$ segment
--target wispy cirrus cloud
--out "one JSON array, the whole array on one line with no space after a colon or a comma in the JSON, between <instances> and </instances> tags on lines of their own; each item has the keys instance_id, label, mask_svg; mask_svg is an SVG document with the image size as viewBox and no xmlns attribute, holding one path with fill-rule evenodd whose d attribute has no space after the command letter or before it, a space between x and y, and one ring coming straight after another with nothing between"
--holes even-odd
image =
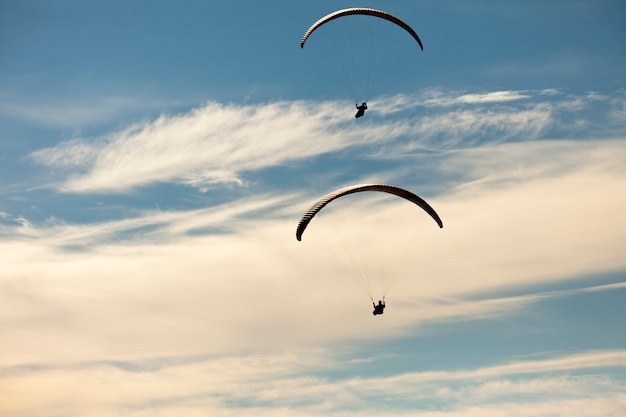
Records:
<instances>
[{"instance_id":1,"label":"wispy cirrus cloud","mask_svg":"<svg viewBox=\"0 0 626 417\"><path fill-rule=\"evenodd\" d=\"M492 92L476 93L451 92L432 88L434 89L427 89L417 94L401 94L391 97L386 97L375 104L383 105L375 110L383 114L390 114L406 110L418 106L428 108L439 108L466 105L472 105L504 103L528 99L545 93L541 91L534 91L530 92L509 90Z\"/></svg>"},{"instance_id":2,"label":"wispy cirrus cloud","mask_svg":"<svg viewBox=\"0 0 626 417\"><path fill-rule=\"evenodd\" d=\"M240 175L241 171L263 168L344 148L362 136L364 129L358 128L350 134L342 135L337 132L338 127L346 124L346 119L340 113L337 103L330 103L309 105L301 102L289 103L283 102L257 106L239 106L210 103L187 114L172 116L163 115L153 122L137 125L95 142L76 140L56 147L35 152L32 156L38 163L65 168L80 166L83 172L71 175L62 186L65 191L78 192L123 190L160 181L175 181L191 184L203 184L226 181L241 182ZM376 135L371 135L368 140L376 140Z\"/></svg>"},{"instance_id":3,"label":"wispy cirrus cloud","mask_svg":"<svg viewBox=\"0 0 626 417\"><path fill-rule=\"evenodd\" d=\"M542 92L535 92L513 91L509 90L481 93L462 94L457 96L446 94L438 90L431 90L426 97L424 97L422 102L424 106L446 106L466 104L503 103L531 98L538 93L541 94Z\"/></svg>"},{"instance_id":4,"label":"wispy cirrus cloud","mask_svg":"<svg viewBox=\"0 0 626 417\"><path fill-rule=\"evenodd\" d=\"M117 220L78 224L52 218L42 224L34 225L24 217L11 218L9 222L0 225L0 236L8 237L15 242L42 242L50 248L65 248L86 249L93 246L105 246L115 242L137 243L146 242L158 242L162 244L179 240L186 236L204 231L210 234L210 230L221 233L235 233L245 217L267 210L278 211L285 206L292 196L286 195L281 197L257 196L252 199L238 201L201 209L174 211L148 210L140 212L135 216Z\"/></svg>"},{"instance_id":5,"label":"wispy cirrus cloud","mask_svg":"<svg viewBox=\"0 0 626 417\"><path fill-rule=\"evenodd\" d=\"M111 88L105 92L95 91L91 88L83 87L87 92L79 93L75 91L69 92L65 91L61 94L44 94L28 99L8 88L0 90L0 117L20 120L39 126L69 129L79 129L91 126L114 122L116 126L127 114L139 114L146 112L162 111L162 109L189 105L188 101L172 99L168 100L145 96L130 96L120 92L112 92L115 88Z\"/></svg>"},{"instance_id":6,"label":"wispy cirrus cloud","mask_svg":"<svg viewBox=\"0 0 626 417\"><path fill-rule=\"evenodd\" d=\"M584 103L571 107L572 99L539 92L502 91L482 94L448 94L428 92L419 97L394 96L373 104L369 118L355 122L343 103L335 102L314 103L300 102L283 102L244 106L211 103L183 114L162 116L151 122L141 123L97 139L75 139L31 153L32 159L39 164L60 169L62 174L58 188L72 193L106 192L122 192L146 185L162 182L171 182L196 187L203 190L225 183L246 185L246 173L288 164L349 148L369 154L385 149L385 154L397 150L404 152L422 149L439 150L512 140L527 141L548 135L555 126L565 126L569 111L583 112L585 102L583 98L574 98ZM437 108L436 113L416 114L400 119L379 117L397 112L402 101L412 109Z\"/></svg>"}]
</instances>

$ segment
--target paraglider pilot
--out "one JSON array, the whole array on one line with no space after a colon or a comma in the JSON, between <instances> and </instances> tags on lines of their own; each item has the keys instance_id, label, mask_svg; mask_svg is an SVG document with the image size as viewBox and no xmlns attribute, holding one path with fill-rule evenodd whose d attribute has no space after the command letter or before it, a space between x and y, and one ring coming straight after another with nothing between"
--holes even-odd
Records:
<instances>
[{"instance_id":1,"label":"paraglider pilot","mask_svg":"<svg viewBox=\"0 0 626 417\"><path fill-rule=\"evenodd\" d=\"M366 109L368 108L366 102L363 102L361 105L357 105L355 104L357 110L358 110L355 116L355 118L359 118L364 115Z\"/></svg>"},{"instance_id":2,"label":"paraglider pilot","mask_svg":"<svg viewBox=\"0 0 626 417\"><path fill-rule=\"evenodd\" d=\"M376 315L383 314L385 306L385 304L384 300L379 300L378 304L376 305L372 300L374 308L373 315Z\"/></svg>"}]
</instances>

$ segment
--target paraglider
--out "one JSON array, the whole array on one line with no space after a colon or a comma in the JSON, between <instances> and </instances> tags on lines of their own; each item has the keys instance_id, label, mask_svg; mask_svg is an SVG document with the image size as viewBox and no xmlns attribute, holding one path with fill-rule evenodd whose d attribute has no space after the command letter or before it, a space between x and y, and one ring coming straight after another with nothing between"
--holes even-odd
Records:
<instances>
[{"instance_id":1,"label":"paraglider","mask_svg":"<svg viewBox=\"0 0 626 417\"><path fill-rule=\"evenodd\" d=\"M363 116L365 112L366 109L368 108L366 103L364 102L359 106L360 105L356 105L357 113L355 114L355 118L359 118Z\"/></svg>"},{"instance_id":2,"label":"paraglider","mask_svg":"<svg viewBox=\"0 0 626 417\"><path fill-rule=\"evenodd\" d=\"M361 118L368 108L368 98L372 88L376 87L399 67L397 58L413 59L413 55L405 51L415 51L415 42L422 51L424 45L414 29L401 19L387 12L371 8L347 8L330 13L313 23L304 34L300 43L302 49L312 34L321 27L334 20L353 15L370 16L377 19L363 19L376 29L360 26L364 21L355 18L353 29L357 29L350 38L349 24L336 26L338 36L333 36L334 27L323 30L320 38L327 40L319 51L329 55L325 62L336 63L343 74L330 73L331 80L344 76L343 80L355 99L356 119ZM396 220L395 216L389 216L389 207L395 209L395 205L385 203L377 208L385 208L380 213L372 209L371 199L367 198L366 203L356 215L348 214L347 221L334 222L342 227L329 234L322 232L316 236L323 239L328 236L334 244L341 246L345 230L366 234L360 238L348 237L344 255L339 251L333 253L335 259L341 263L352 263L355 268L353 276L369 296L373 306L373 316L382 315L386 306L385 296L398 269L409 264L404 260L385 260L385 255L397 255L414 247L401 243L414 236L411 230L406 227L406 222L394 222L391 228L383 227L381 236L372 228L386 219ZM318 201L301 217L296 230L296 239L301 242L303 234L314 217L330 203L337 199L356 193L367 192L379 192L397 196L421 208L442 228L443 224L438 214L425 200L408 190L385 184L360 184L339 189L324 196ZM377 244L385 242L384 234L392 238L391 251L377 250ZM410 222L413 218L411 210L403 207L402 218ZM374 290L372 276L381 283L380 292ZM375 272L376 266L392 267L393 271L383 270ZM383 295L376 305L372 293L379 293ZM367 227L363 227L363 219L372 220ZM395 228L399 226L403 229L399 234ZM364 253L357 254L358 249L364 249ZM338 212L343 212L340 202ZM402 29L397 31L394 25ZM397 49L390 53L391 48Z\"/></svg>"},{"instance_id":3,"label":"paraglider","mask_svg":"<svg viewBox=\"0 0 626 417\"><path fill-rule=\"evenodd\" d=\"M380 299L377 306L372 300L373 308L374 306L373 315L381 315L384 313L385 305L385 301Z\"/></svg>"},{"instance_id":4,"label":"paraglider","mask_svg":"<svg viewBox=\"0 0 626 417\"><path fill-rule=\"evenodd\" d=\"M363 116L367 107L368 97L384 80L388 80L396 67L400 58L405 56L406 47L416 44L423 51L423 43L413 28L396 16L381 10L370 8L355 7L338 10L326 15L318 20L310 26L301 39L300 45L303 49L305 44L313 33L331 21L349 16L370 16L381 22L380 27L376 21L368 22L375 25L378 30L368 30L367 24L358 32L352 34L356 39L333 38L333 45L325 43L323 49L329 48L336 54L330 54L327 58L329 62L337 62L337 66L343 73L343 82L355 99L357 111L355 118L359 118ZM391 42L388 38L379 36L388 32L399 33ZM358 44L369 45L367 51L363 50L359 53ZM387 29L387 22L402 29L398 32L391 26ZM345 25L345 34L350 35L349 25ZM392 44L396 50L397 54L389 53ZM338 27L344 33L343 24ZM405 33L411 36L405 39Z\"/></svg>"},{"instance_id":5,"label":"paraglider","mask_svg":"<svg viewBox=\"0 0 626 417\"><path fill-rule=\"evenodd\" d=\"M374 308L373 315L383 315L386 304L385 296L390 287L394 273L387 270L373 271L367 271L371 261L391 267L393 271L397 271L403 262L396 262L393 256L409 249L412 246L394 247L391 254L384 250L366 253L361 253L360 249L370 249L377 246L378 241L382 236L367 234L363 238L351 239L347 242L342 242L338 235L340 230L328 237L338 245L337 252L333 254L340 263L345 260L349 263L355 263L355 279L366 292L372 302ZM424 200L415 194L402 188L384 184L360 184L339 189L326 195L310 207L301 218L297 226L296 235L297 240L301 242L303 234L314 217L329 204L336 200L352 194L366 192L378 192L390 194L401 198L419 207L427 213L441 229L444 224L433 208ZM364 208L365 212L361 212L355 216L348 209L348 219L339 224L344 228L347 222L351 224L354 219L358 229L361 229L361 213L366 213L372 211L369 198ZM383 296L376 305L373 298L373 280L380 280L380 287ZM395 237L396 225L406 230L405 223L397 224L383 227L384 231L389 231L391 236ZM345 256L340 255L343 249L347 249ZM384 259L386 255L392 255L391 259ZM342 247L343 243L347 243L347 248ZM362 243L366 248L358 248ZM371 231L368 227L363 229Z\"/></svg>"}]
</instances>

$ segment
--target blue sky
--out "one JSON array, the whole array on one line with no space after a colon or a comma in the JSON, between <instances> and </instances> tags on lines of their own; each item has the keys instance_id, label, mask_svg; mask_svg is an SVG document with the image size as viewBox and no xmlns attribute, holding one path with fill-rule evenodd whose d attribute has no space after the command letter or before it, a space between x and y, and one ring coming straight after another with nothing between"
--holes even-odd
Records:
<instances>
[{"instance_id":1,"label":"blue sky","mask_svg":"<svg viewBox=\"0 0 626 417\"><path fill-rule=\"evenodd\" d=\"M395 1L391 2L185 1L66 1L3 2L0 10L0 414L16 416L196 416L575 416L622 415L626 410L626 221L626 6L621 1ZM445 228L439 229L427 215L395 199L355 200L313 220L301 243L294 238L299 217L321 196L340 187L367 182L388 183L406 188L426 199L441 216ZM388 23L359 17L332 22L313 33L302 50L299 39L313 22L331 11L357 6L382 8L411 24L425 45L421 52L405 32ZM360 290L357 268L379 277L381 259L396 266L385 315L373 317L368 295ZM346 82L391 61L368 92ZM369 110L356 121L354 102L367 94ZM381 252L379 234L393 245Z\"/></svg>"}]
</instances>

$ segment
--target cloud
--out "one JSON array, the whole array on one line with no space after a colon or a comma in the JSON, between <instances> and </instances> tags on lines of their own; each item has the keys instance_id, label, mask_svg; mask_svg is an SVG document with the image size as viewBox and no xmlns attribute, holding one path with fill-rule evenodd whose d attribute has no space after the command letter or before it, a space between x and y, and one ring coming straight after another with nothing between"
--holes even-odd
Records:
<instances>
[{"instance_id":1,"label":"cloud","mask_svg":"<svg viewBox=\"0 0 626 417\"><path fill-rule=\"evenodd\" d=\"M80 166L87 172L69 178L62 187L65 191L77 192L123 190L155 182L177 181L182 183L207 185L214 182L241 182L240 171L255 170L344 148L363 136L364 128L357 128L347 135L340 134L336 127L347 124L336 103L329 103L308 105L302 102L289 103L283 102L257 106L239 106L210 103L187 114L175 116L162 116L153 122L137 125L96 142L77 141L67 142L56 147L35 152L32 156L38 163L65 168ZM374 131L367 139L373 141L378 136Z\"/></svg>"},{"instance_id":2,"label":"cloud","mask_svg":"<svg viewBox=\"0 0 626 417\"><path fill-rule=\"evenodd\" d=\"M574 140L553 129L564 118L584 112L591 102L546 94L546 102L525 99L455 104L436 114L384 120L373 111L366 123L355 123L339 103L276 103L254 107L212 103L188 113L170 115L95 139L76 139L32 154L35 161L62 172L61 189L74 192L125 191L156 182L187 184L201 189L234 183L246 188L245 198L233 196L214 206L164 210L133 210L132 216L79 222L57 217L42 221L6 212L0 224L0 296L2 329L0 386L10 400L0 400L0 414L75 415L122 412L126 415L339 415L352 408L357 415L397 414L410 416L513 415L521 409L528 415L578 413L581 417L624 409L623 380L615 378L611 369L625 367L622 350L599 350L559 356L500 361L476 366L432 366L429 371L411 366L374 378L361 367L378 365L394 353L338 355L341 346L360 346L362 341L391 342L418 334L428 336L429 326L507 317L527 311L540 302L570 296L623 290L624 283L577 285L575 290L533 291L535 284L555 286L598 274L626 270L623 254L626 174L626 149L617 129L608 136ZM444 220L443 230L405 205L379 203L374 210L357 211L362 233L375 233L385 217L400 225L388 235L401 248L409 241L410 256L401 257L400 272L384 321L372 321L369 302L333 259L333 252L319 237L338 237L346 225L330 217L314 219L304 242L295 241L296 220L318 197L311 189L274 180L271 193L250 180L249 172L290 163L297 172L298 163L348 148L369 157L386 144L391 169L365 170L351 178L370 182L381 176L424 195ZM416 167L424 160L441 179L424 181ZM333 171L316 186L322 188L342 185ZM375 268L374 256L360 259L366 270ZM366 251L372 251L374 239L362 239ZM423 155L418 144L435 150ZM275 137L277 144L260 138ZM594 96L594 103L608 103Z\"/></svg>"},{"instance_id":3,"label":"cloud","mask_svg":"<svg viewBox=\"0 0 626 417\"><path fill-rule=\"evenodd\" d=\"M500 103L528 99L532 96L522 91L501 91L482 93L463 94L455 97L450 97L450 95L444 94L440 91L434 90L431 91L432 97L426 98L422 104L426 106L447 106L463 104L475 104L496 103Z\"/></svg>"},{"instance_id":4,"label":"cloud","mask_svg":"<svg viewBox=\"0 0 626 417\"><path fill-rule=\"evenodd\" d=\"M464 107L490 104L505 103L528 99L546 93L541 91L536 92L514 91L500 91L481 93L468 93L445 91L433 88L424 90L416 94L400 94L390 97L386 97L377 101L373 102L375 111L384 115L391 114L407 110L418 106L426 108L446 108L464 106Z\"/></svg>"},{"instance_id":5,"label":"cloud","mask_svg":"<svg viewBox=\"0 0 626 417\"><path fill-rule=\"evenodd\" d=\"M121 242L125 244L142 244L148 242L163 244L179 241L190 235L204 231L227 233L235 233L245 221L245 217L270 209L276 211L286 204L290 195L281 197L257 196L253 199L224 204L202 209L175 211L147 210L134 217L97 223L77 224L68 223L54 218L47 221L43 225L35 226L23 217L17 217L10 223L0 226L0 236L8 236L15 241L43 243L44 247L60 249L69 247L86 249L96 246L101 247Z\"/></svg>"},{"instance_id":6,"label":"cloud","mask_svg":"<svg viewBox=\"0 0 626 417\"><path fill-rule=\"evenodd\" d=\"M48 127L77 129L121 120L130 113L136 114L140 111L155 111L183 105L183 101L169 101L152 98L131 97L120 94L102 94L90 96L71 94L69 100L67 92L58 98L53 96L40 101L26 101L20 97L14 97L11 92L3 91L0 103L0 116L22 120L37 125Z\"/></svg>"},{"instance_id":7,"label":"cloud","mask_svg":"<svg viewBox=\"0 0 626 417\"><path fill-rule=\"evenodd\" d=\"M571 99L537 92L502 91L482 94L454 94L429 91L418 97L398 96L383 99L372 105L369 120L355 122L340 102L279 102L255 105L228 105L212 102L186 113L175 115L162 115L154 121L137 124L126 129L95 139L75 139L31 153L31 158L39 164L59 169L65 175L58 187L63 191L77 193L102 192L124 192L149 184L171 182L195 187L204 191L222 184L246 185L246 173L285 165L350 148L363 154L404 153L422 149L441 150L487 143L538 139L546 135L566 115L574 111L581 114L587 102L582 98L573 99L584 104L571 107ZM393 114L404 108L418 109L434 107L440 109L435 113L415 114L403 119L380 117Z\"/></svg>"},{"instance_id":8,"label":"cloud","mask_svg":"<svg viewBox=\"0 0 626 417\"><path fill-rule=\"evenodd\" d=\"M471 370L458 369L447 372L411 372L395 376L365 376L351 375L330 379L315 376L322 370L343 367L330 351L315 349L281 353L268 353L195 359L152 368L130 363L120 365L97 363L81 367L48 369L16 374L4 378L11 394L3 405L4 411L30 413L45 416L61 411L66 415L79 415L88 410L97 410L105 415L117 409L131 415L176 415L183 410L193 413L209 412L213 415L240 415L244 414L316 416L342 414L351 409L354 415L377 415L391 408L401 415L424 415L455 416L468 411L489 415L512 415L522 409L529 411L529 415L571 415L575 405L586 404L574 415L587 416L597 415L598 410L617 411L624 405L623 383L600 373L602 368L626 368L626 357L623 351L594 351L534 360L522 360L507 364L494 364ZM514 396L522 396L522 401L513 400ZM595 402L593 407L588 407L587 401ZM366 399L375 399L374 406Z\"/></svg>"},{"instance_id":9,"label":"cloud","mask_svg":"<svg viewBox=\"0 0 626 417\"><path fill-rule=\"evenodd\" d=\"M28 363L45 357L54 362L70 354L79 361L100 357L125 358L148 351L158 355L217 353L238 349L266 348L275 344L288 346L372 337L369 302L348 277L360 278L354 269L341 269L333 255L346 248L338 238L347 228L342 219L316 217L302 243L295 240L296 221L315 199L305 190L287 190L200 209L138 212L134 217L80 224L52 219L40 224L24 219L3 224L0 249L2 304L10 306L2 320L9 332L1 356L9 363ZM381 204L374 210L357 211L359 237L381 233L379 225L400 225L384 229L387 240L410 249L410 256L397 249L398 262L390 262L401 272L392 293L393 323L375 333L390 337L424 324L505 315L542 298L538 296L468 300L469 296L574 279L626 269L621 243L626 235L623 214L626 210L623 141L545 141L527 144L501 144L452 152L442 166L452 170L457 185L427 199L443 219L444 229L439 229L428 216L405 204ZM366 271L381 271L377 256L364 255L377 250L378 239L357 239L358 264ZM58 349L49 349L31 340L53 340ZM412 189L412 182L402 179Z\"/></svg>"},{"instance_id":10,"label":"cloud","mask_svg":"<svg viewBox=\"0 0 626 417\"><path fill-rule=\"evenodd\" d=\"M482 378L490 378L494 377L499 378L505 376L525 374L536 374L555 371L569 371L586 369L626 367L626 351L617 350L615 351L604 351L569 355L561 357L536 360L528 360L465 371L422 373L406 376L410 380L413 378L429 380L446 379L457 379L474 380Z\"/></svg>"}]
</instances>

